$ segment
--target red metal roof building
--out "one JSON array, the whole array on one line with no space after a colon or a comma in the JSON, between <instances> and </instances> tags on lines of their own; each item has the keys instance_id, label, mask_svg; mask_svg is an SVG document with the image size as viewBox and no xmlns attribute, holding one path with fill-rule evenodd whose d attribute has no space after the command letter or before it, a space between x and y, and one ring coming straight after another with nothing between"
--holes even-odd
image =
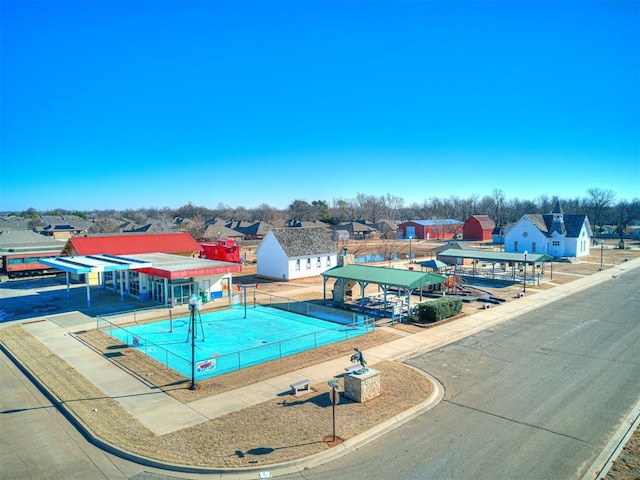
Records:
<instances>
[{"instance_id":1,"label":"red metal roof building","mask_svg":"<svg viewBox=\"0 0 640 480\"><path fill-rule=\"evenodd\" d=\"M113 272L102 269L92 270L88 273L69 267L64 268L68 273L78 276L85 275L86 284L99 284L114 291L122 291L121 295L129 295L137 297L141 300L149 300L168 305L183 305L187 303L190 296L196 294L206 301L217 298L231 296L232 273L242 271L242 264L224 261L210 260L198 257L203 248L189 233L161 233L157 234L130 234L77 237L68 240L59 261L61 266L68 257L74 257L73 263L91 262L95 256L112 256L116 262L133 260L147 262L149 267L125 269Z\"/></svg>"},{"instance_id":2,"label":"red metal roof building","mask_svg":"<svg viewBox=\"0 0 640 480\"><path fill-rule=\"evenodd\" d=\"M178 232L178 233L136 234L129 234L107 235L76 237L69 239L63 250L62 255L91 255L100 254L123 255L150 253L167 253L184 256L197 257L203 249L189 233Z\"/></svg>"},{"instance_id":3,"label":"red metal roof building","mask_svg":"<svg viewBox=\"0 0 640 480\"><path fill-rule=\"evenodd\" d=\"M398 225L398 231L402 234L402 238L423 239L453 239L455 235L459 232L463 224L459 221L454 219L438 219L434 220L413 220L402 223Z\"/></svg>"}]
</instances>

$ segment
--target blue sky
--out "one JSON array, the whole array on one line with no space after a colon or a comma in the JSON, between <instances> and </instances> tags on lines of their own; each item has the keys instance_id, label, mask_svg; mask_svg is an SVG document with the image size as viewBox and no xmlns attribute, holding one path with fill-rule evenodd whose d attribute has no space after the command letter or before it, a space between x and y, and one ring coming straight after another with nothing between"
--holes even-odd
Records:
<instances>
[{"instance_id":1,"label":"blue sky","mask_svg":"<svg viewBox=\"0 0 640 480\"><path fill-rule=\"evenodd\" d=\"M638 1L394 1L256 1L1 1L1 139L0 210L178 207L189 202L213 208L219 203L250 208L265 203L281 209L296 199L310 201L354 198L358 194L400 196L409 204L435 197L486 195L501 188L508 198L535 199L541 195L582 198L590 187L614 190L620 199L640 197L640 10Z\"/></svg>"}]
</instances>

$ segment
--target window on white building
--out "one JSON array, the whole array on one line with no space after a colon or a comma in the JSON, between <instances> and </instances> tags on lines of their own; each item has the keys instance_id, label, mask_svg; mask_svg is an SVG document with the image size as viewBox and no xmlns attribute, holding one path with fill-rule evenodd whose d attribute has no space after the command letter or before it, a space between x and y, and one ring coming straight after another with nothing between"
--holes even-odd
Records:
<instances>
[{"instance_id":1,"label":"window on white building","mask_svg":"<svg viewBox=\"0 0 640 480\"><path fill-rule=\"evenodd\" d=\"M321 257L318 257L317 260L317 267L320 268L321 266Z\"/></svg>"},{"instance_id":2,"label":"window on white building","mask_svg":"<svg viewBox=\"0 0 640 480\"><path fill-rule=\"evenodd\" d=\"M331 264L331 257L329 256L327 256L327 266L328 268Z\"/></svg>"},{"instance_id":3,"label":"window on white building","mask_svg":"<svg viewBox=\"0 0 640 480\"><path fill-rule=\"evenodd\" d=\"M310 270L311 268L311 260L309 257L307 260L307 267L306 265L307 270Z\"/></svg>"},{"instance_id":4,"label":"window on white building","mask_svg":"<svg viewBox=\"0 0 640 480\"><path fill-rule=\"evenodd\" d=\"M300 259L297 259L296 262L296 270L299 271L301 266L300 263Z\"/></svg>"}]
</instances>

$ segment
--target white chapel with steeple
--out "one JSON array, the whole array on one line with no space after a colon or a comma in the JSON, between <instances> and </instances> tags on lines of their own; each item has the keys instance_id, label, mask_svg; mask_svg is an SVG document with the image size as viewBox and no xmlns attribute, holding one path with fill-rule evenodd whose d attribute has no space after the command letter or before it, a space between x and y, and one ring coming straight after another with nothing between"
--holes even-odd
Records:
<instances>
[{"instance_id":1,"label":"white chapel with steeple","mask_svg":"<svg viewBox=\"0 0 640 480\"><path fill-rule=\"evenodd\" d=\"M583 214L564 214L558 201L550 214L525 214L510 228L505 232L504 241L505 251L522 253L526 251L533 254L537 253L550 255L556 258L565 257L581 257L589 254L592 232L587 215Z\"/></svg>"}]
</instances>

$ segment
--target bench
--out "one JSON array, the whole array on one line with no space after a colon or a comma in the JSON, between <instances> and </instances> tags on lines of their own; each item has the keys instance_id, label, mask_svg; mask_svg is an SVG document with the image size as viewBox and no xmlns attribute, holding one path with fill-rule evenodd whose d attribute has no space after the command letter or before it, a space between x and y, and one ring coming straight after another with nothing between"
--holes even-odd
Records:
<instances>
[{"instance_id":1,"label":"bench","mask_svg":"<svg viewBox=\"0 0 640 480\"><path fill-rule=\"evenodd\" d=\"M290 386L291 390L294 395L297 395L299 390L310 390L310 387L311 381L307 379L290 384Z\"/></svg>"},{"instance_id":2,"label":"bench","mask_svg":"<svg viewBox=\"0 0 640 480\"><path fill-rule=\"evenodd\" d=\"M354 364L344 368L346 374L354 373L355 372L361 369L363 367L359 364Z\"/></svg>"}]
</instances>

